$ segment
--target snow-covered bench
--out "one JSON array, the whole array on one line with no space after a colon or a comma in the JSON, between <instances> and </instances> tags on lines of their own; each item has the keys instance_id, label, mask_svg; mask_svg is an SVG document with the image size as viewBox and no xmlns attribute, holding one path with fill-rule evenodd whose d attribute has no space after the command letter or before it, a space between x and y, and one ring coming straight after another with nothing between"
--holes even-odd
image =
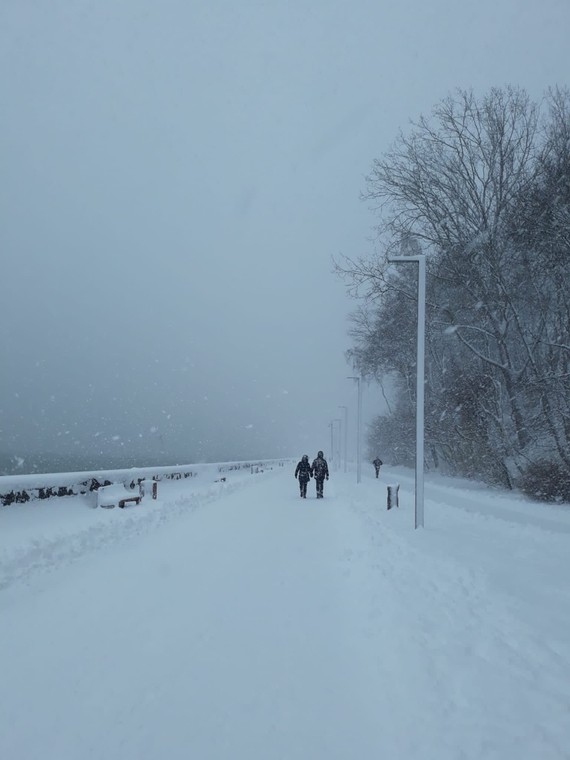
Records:
<instances>
[{"instance_id":1,"label":"snow-covered bench","mask_svg":"<svg viewBox=\"0 0 570 760\"><path fill-rule=\"evenodd\" d=\"M97 490L97 501L98 507L109 508L117 507L124 508L126 503L133 502L139 505L142 497L140 492L128 490L124 485L120 484L112 484L114 485L102 486Z\"/></svg>"}]
</instances>

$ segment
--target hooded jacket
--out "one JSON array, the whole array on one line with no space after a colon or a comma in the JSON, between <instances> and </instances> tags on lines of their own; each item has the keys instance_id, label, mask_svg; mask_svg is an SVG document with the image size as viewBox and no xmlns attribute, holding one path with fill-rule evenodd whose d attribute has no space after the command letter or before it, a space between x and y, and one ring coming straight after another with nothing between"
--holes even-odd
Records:
<instances>
[{"instance_id":1,"label":"hooded jacket","mask_svg":"<svg viewBox=\"0 0 570 760\"><path fill-rule=\"evenodd\" d=\"M324 457L318 457L313 461L311 469L313 476L317 479L323 479L329 475L328 464Z\"/></svg>"},{"instance_id":2,"label":"hooded jacket","mask_svg":"<svg viewBox=\"0 0 570 760\"><path fill-rule=\"evenodd\" d=\"M312 474L311 467L308 460L303 460L298 462L295 472L295 477L299 476L299 480L309 480Z\"/></svg>"}]
</instances>

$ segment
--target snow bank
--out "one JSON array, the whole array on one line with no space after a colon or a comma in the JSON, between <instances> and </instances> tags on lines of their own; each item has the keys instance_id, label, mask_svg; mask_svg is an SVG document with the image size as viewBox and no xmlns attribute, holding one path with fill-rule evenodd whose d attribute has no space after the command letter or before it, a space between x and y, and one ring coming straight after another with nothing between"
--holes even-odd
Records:
<instances>
[{"instance_id":1,"label":"snow bank","mask_svg":"<svg viewBox=\"0 0 570 760\"><path fill-rule=\"evenodd\" d=\"M128 485L142 479L154 479L158 480L171 479L175 480L201 476L210 476L214 473L224 473L239 470L248 470L255 471L270 467L283 466L287 459L263 460L227 462L124 469L45 474L12 475L0 477L0 505L9 506L14 503L25 503L30 500L81 494L95 489L104 483Z\"/></svg>"},{"instance_id":2,"label":"snow bank","mask_svg":"<svg viewBox=\"0 0 570 760\"><path fill-rule=\"evenodd\" d=\"M63 496L0 508L0 589L38 573L61 567L86 554L127 540L139 534L146 533L182 514L211 502L236 489L246 487L260 477L275 474L281 470L267 465L253 469L253 478L251 468L234 468L226 463L199 466L200 476L189 480L168 480L159 482L157 501L146 494L140 505L127 506L123 509L96 509L97 498L95 493L76 496ZM224 468L221 476L218 468Z\"/></svg>"}]
</instances>

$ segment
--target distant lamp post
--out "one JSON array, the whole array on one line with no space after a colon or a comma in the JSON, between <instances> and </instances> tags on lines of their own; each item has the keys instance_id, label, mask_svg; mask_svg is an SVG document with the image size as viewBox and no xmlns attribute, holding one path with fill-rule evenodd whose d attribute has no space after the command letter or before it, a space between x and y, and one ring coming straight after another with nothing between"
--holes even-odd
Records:
<instances>
[{"instance_id":1,"label":"distant lamp post","mask_svg":"<svg viewBox=\"0 0 570 760\"><path fill-rule=\"evenodd\" d=\"M339 408L344 409L344 468L344 472L347 473L347 435L348 427L347 423L348 419L348 409L346 405L339 405L338 409Z\"/></svg>"},{"instance_id":2,"label":"distant lamp post","mask_svg":"<svg viewBox=\"0 0 570 760\"><path fill-rule=\"evenodd\" d=\"M418 262L417 330L417 351L416 364L417 368L416 389L416 451L415 474L415 528L424 527L424 408L425 374L425 316L426 282L425 254L388 257L388 262L401 263Z\"/></svg>"},{"instance_id":3,"label":"distant lamp post","mask_svg":"<svg viewBox=\"0 0 570 760\"><path fill-rule=\"evenodd\" d=\"M358 387L357 416L357 483L361 483L361 428L362 406L362 376L350 376L346 378L357 381Z\"/></svg>"},{"instance_id":4,"label":"distant lamp post","mask_svg":"<svg viewBox=\"0 0 570 760\"><path fill-rule=\"evenodd\" d=\"M333 452L333 462L335 462L335 469L340 469L341 447L342 422L341 418L336 418L332 421L333 423L337 422L339 427L338 428L338 435L336 451L336 457Z\"/></svg>"}]
</instances>

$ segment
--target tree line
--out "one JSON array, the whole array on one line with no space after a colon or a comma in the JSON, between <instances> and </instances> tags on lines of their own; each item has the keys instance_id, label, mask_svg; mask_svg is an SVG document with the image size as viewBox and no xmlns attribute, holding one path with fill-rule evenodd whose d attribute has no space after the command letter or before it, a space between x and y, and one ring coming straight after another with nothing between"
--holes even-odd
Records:
<instances>
[{"instance_id":1,"label":"tree line","mask_svg":"<svg viewBox=\"0 0 570 760\"><path fill-rule=\"evenodd\" d=\"M415 443L416 283L412 267L395 267L388 262L388 256L425 253L427 273L426 320L426 466L522 490L542 499L570 501L570 111L570 91L552 88L540 102L533 102L523 89L495 88L481 97L462 89L438 103L429 117L421 117L400 133L391 148L373 163L363 195L379 216L374 255L337 262L337 269L361 304L352 317L351 334L354 344L348 355L364 376L390 386L390 412L375 419L368 434L371 451L384 451L394 463L413 464Z\"/></svg>"}]
</instances>

